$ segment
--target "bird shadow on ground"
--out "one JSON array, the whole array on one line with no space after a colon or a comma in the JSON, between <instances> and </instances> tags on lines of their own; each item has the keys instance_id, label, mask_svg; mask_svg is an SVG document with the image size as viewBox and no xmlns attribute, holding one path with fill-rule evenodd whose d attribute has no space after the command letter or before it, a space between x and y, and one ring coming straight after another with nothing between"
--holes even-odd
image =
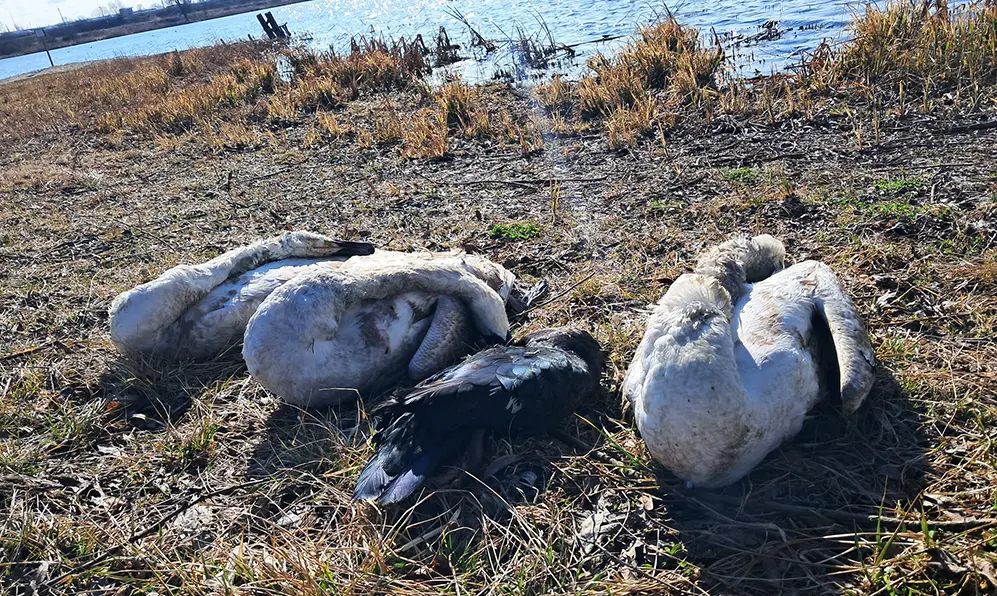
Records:
<instances>
[{"instance_id":1,"label":"bird shadow on ground","mask_svg":"<svg viewBox=\"0 0 997 596\"><path fill-rule=\"evenodd\" d=\"M490 436L485 439L483 460L464 471L451 474L454 468L445 468L439 476L434 476L411 498L399 505L382 507L352 502L352 493L357 477L370 456L371 420L367 413L382 400L368 400L333 407L305 409L284 405L271 413L249 459L245 474L247 480L272 479L280 488L254 503L252 514L257 519L281 520L296 510L353 509L362 519L349 522L367 525L396 555L411 556L433 566L450 559L454 561L479 548L484 526L492 522L509 523L516 507L537 502L556 472L547 458L535 452L545 444L542 440Z\"/></svg>"},{"instance_id":2,"label":"bird shadow on ground","mask_svg":"<svg viewBox=\"0 0 997 596\"><path fill-rule=\"evenodd\" d=\"M99 390L107 405L111 420L123 420L134 427L144 430L155 431L179 424L184 420L196 399L224 394L226 385L230 382L245 376L245 363L235 355L225 355L208 362L137 362L124 358L113 359L98 380Z\"/></svg>"},{"instance_id":3,"label":"bird shadow on ground","mask_svg":"<svg viewBox=\"0 0 997 596\"><path fill-rule=\"evenodd\" d=\"M648 466L617 450L612 434L639 439L624 427L611 428L605 402L586 409L596 425L575 418L561 430L578 441L492 436L486 443L484 464L452 485L431 486L398 507L372 507L351 504L353 482L370 455L368 414L361 403L313 411L283 405L271 413L246 469L247 478L280 478L279 488L255 502L253 515L279 523L307 510L352 511L350 524L365 524L365 540L381 540L394 555L421 562L421 573L448 575L483 551L498 531L509 548L540 552L553 547L566 567L618 574L667 589L696 584L734 593L763 594L823 591L831 594L862 581L875 588L884 578L859 578L864 559L895 556L921 533L920 499L926 486L928 440L920 430L921 418L888 370L880 370L868 404L852 419L845 418L836 399L824 400L810 415L799 435L769 456L743 481L721 490L686 489L681 481L656 465ZM617 459L610 465L595 456L601 451ZM538 535L558 543L554 546L537 543ZM581 447L602 442L602 446L588 453Z\"/></svg>"}]
</instances>

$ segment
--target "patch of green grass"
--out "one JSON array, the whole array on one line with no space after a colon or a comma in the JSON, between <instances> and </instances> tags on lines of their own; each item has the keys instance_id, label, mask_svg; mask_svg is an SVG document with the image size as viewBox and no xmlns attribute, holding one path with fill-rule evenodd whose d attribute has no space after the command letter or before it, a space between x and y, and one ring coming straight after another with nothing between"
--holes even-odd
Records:
<instances>
[{"instance_id":1,"label":"patch of green grass","mask_svg":"<svg viewBox=\"0 0 997 596\"><path fill-rule=\"evenodd\" d=\"M912 221L922 210L919 206L911 204L907 199L900 199L885 201L870 202L854 197L849 197L838 201L839 204L853 207L857 212L868 215L884 216L907 221Z\"/></svg>"},{"instance_id":2,"label":"patch of green grass","mask_svg":"<svg viewBox=\"0 0 997 596\"><path fill-rule=\"evenodd\" d=\"M529 240L540 235L542 228L535 222L518 222L507 224L495 224L489 231L490 237L509 241L518 241Z\"/></svg>"},{"instance_id":3,"label":"patch of green grass","mask_svg":"<svg viewBox=\"0 0 997 596\"><path fill-rule=\"evenodd\" d=\"M103 405L97 401L77 407L67 402L53 402L49 412L47 442L47 448L58 449L77 447L90 443L95 439L94 432L98 427L104 411Z\"/></svg>"},{"instance_id":4,"label":"patch of green grass","mask_svg":"<svg viewBox=\"0 0 997 596\"><path fill-rule=\"evenodd\" d=\"M42 458L35 448L23 444L17 439L0 440L0 473L7 473L22 474L32 476L40 472L39 462Z\"/></svg>"},{"instance_id":5,"label":"patch of green grass","mask_svg":"<svg viewBox=\"0 0 997 596\"><path fill-rule=\"evenodd\" d=\"M875 189L884 194L897 195L917 190L921 187L923 183L921 179L914 177L903 177L899 178L885 178L877 180L874 184Z\"/></svg>"},{"instance_id":6,"label":"patch of green grass","mask_svg":"<svg viewBox=\"0 0 997 596\"><path fill-rule=\"evenodd\" d=\"M869 204L865 209L866 212L876 215L883 215L906 220L913 220L919 212L918 208L905 201L888 201L886 202Z\"/></svg>"},{"instance_id":7,"label":"patch of green grass","mask_svg":"<svg viewBox=\"0 0 997 596\"><path fill-rule=\"evenodd\" d=\"M724 179L737 184L750 185L757 184L762 179L761 171L756 168L745 167L728 170L722 174Z\"/></svg>"},{"instance_id":8,"label":"patch of green grass","mask_svg":"<svg viewBox=\"0 0 997 596\"><path fill-rule=\"evenodd\" d=\"M214 438L221 426L209 419L199 422L190 433L169 447L169 452L173 459L179 462L192 461L209 455L214 447Z\"/></svg>"},{"instance_id":9,"label":"patch of green grass","mask_svg":"<svg viewBox=\"0 0 997 596\"><path fill-rule=\"evenodd\" d=\"M879 348L888 361L900 361L914 359L920 355L919 345L914 341L906 337L894 337L885 339L880 345Z\"/></svg>"}]
</instances>

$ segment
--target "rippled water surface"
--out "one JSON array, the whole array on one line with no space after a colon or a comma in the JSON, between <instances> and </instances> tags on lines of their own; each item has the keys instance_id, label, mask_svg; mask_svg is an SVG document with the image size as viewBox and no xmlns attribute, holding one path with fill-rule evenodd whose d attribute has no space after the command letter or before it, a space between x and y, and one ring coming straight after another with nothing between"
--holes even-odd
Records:
<instances>
[{"instance_id":1,"label":"rippled water surface","mask_svg":"<svg viewBox=\"0 0 997 596\"><path fill-rule=\"evenodd\" d=\"M585 43L602 38L631 35L637 25L665 12L665 4L624 0L313 0L271 9L279 23L286 22L293 34L312 36L309 43L317 48L346 49L349 37L374 30L386 36L411 36L419 32L429 40L443 24L455 43L466 44L470 38L465 26L455 20L453 10L459 11L485 38L500 40L515 38L519 29L531 33L541 31L541 22L546 24L558 44L580 44L578 65L584 62L584 56L596 51L611 51L621 40L599 43ZM770 72L796 60L800 52L815 48L823 38L839 38L850 16L853 4L844 0L714 1L691 0L671 8L682 22L695 25L708 35L753 37L765 31L761 25L778 20L779 38L751 43L740 50L745 56L739 61L743 73ZM55 65L123 56L148 55L263 34L253 12L52 50ZM46 68L49 64L44 52L0 60L0 78ZM468 63L457 66L471 79L489 78L497 68L496 63Z\"/></svg>"}]
</instances>

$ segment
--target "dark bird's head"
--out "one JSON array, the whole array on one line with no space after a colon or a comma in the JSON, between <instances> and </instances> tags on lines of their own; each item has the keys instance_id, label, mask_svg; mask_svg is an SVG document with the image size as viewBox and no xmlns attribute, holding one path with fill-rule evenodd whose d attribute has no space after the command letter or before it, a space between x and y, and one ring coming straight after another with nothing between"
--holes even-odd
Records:
<instances>
[{"instance_id":1,"label":"dark bird's head","mask_svg":"<svg viewBox=\"0 0 997 596\"><path fill-rule=\"evenodd\" d=\"M548 328L529 334L521 339L520 343L526 347L542 345L552 346L575 353L585 361L591 373L597 377L601 374L604 364L604 358L601 346L586 330L570 327L563 328Z\"/></svg>"}]
</instances>

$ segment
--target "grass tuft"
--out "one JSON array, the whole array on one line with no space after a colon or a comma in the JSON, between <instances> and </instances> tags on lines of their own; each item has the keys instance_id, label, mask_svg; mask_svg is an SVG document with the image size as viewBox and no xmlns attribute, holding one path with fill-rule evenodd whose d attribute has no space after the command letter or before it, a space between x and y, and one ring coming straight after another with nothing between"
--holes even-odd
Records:
<instances>
[{"instance_id":1,"label":"grass tuft","mask_svg":"<svg viewBox=\"0 0 997 596\"><path fill-rule=\"evenodd\" d=\"M761 173L758 169L749 167L741 167L743 168L732 169L723 173L723 178L731 182L744 185L753 185L757 183L761 180Z\"/></svg>"},{"instance_id":2,"label":"grass tuft","mask_svg":"<svg viewBox=\"0 0 997 596\"><path fill-rule=\"evenodd\" d=\"M899 195L915 191L920 189L923 183L921 179L917 178L885 178L874 181L874 188L883 194L894 195Z\"/></svg>"},{"instance_id":3,"label":"grass tuft","mask_svg":"<svg viewBox=\"0 0 997 596\"><path fill-rule=\"evenodd\" d=\"M542 231L541 226L534 222L518 222L507 224L496 224L491 227L488 234L493 238L509 241L523 241L530 240L540 235Z\"/></svg>"}]
</instances>

